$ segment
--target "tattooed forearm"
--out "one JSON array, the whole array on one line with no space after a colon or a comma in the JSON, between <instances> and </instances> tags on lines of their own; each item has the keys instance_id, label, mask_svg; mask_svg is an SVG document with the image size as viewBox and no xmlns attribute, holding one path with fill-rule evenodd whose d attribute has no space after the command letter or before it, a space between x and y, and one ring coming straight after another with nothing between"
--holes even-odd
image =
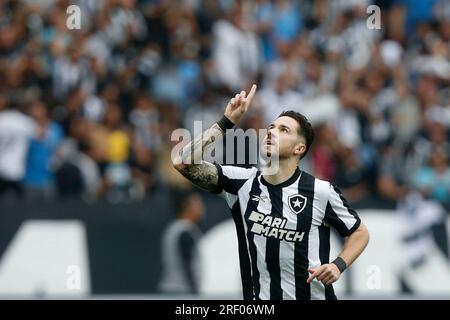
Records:
<instances>
[{"instance_id":1,"label":"tattooed forearm","mask_svg":"<svg viewBox=\"0 0 450 320\"><path fill-rule=\"evenodd\" d=\"M216 123L211 128L207 130L201 135L197 137L183 148L180 152L179 156L178 161L184 164L202 164L202 157L204 150L214 142L216 138L221 137L224 133Z\"/></svg>"},{"instance_id":2,"label":"tattooed forearm","mask_svg":"<svg viewBox=\"0 0 450 320\"><path fill-rule=\"evenodd\" d=\"M174 161L175 168L184 176L196 185L209 191L215 190L218 182L218 174L217 169L214 165L203 160L203 153L206 148L215 142L217 138L221 137L224 133L220 127L215 123L211 128L207 130L200 136L196 138L183 148L180 153Z\"/></svg>"},{"instance_id":3,"label":"tattooed forearm","mask_svg":"<svg viewBox=\"0 0 450 320\"><path fill-rule=\"evenodd\" d=\"M204 189L208 191L213 191L217 188L218 180L218 175L217 168L212 164L208 162L204 161L201 165L185 165L180 168L179 172L193 183L199 187Z\"/></svg>"}]
</instances>

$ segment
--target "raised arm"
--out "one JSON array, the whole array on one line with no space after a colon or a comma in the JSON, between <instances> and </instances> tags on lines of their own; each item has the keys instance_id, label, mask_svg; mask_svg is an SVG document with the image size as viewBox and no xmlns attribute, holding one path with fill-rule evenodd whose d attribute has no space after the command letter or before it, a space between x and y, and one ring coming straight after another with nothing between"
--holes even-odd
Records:
<instances>
[{"instance_id":1,"label":"raised arm","mask_svg":"<svg viewBox=\"0 0 450 320\"><path fill-rule=\"evenodd\" d=\"M230 100L225 110L223 118L201 134L200 136L196 137L179 152L172 161L174 166L180 173L194 184L208 191L215 191L218 184L218 175L217 168L212 164L202 159L204 150L225 134L226 129L231 128L238 123L247 110L256 91L256 85L253 85L248 95L243 91Z\"/></svg>"}]
</instances>

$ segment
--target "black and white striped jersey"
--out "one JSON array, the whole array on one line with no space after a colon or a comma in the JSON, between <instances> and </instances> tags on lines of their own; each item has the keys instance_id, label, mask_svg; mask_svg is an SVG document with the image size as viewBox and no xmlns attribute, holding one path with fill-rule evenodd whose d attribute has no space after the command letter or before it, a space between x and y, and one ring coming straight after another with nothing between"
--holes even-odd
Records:
<instances>
[{"instance_id":1,"label":"black and white striped jersey","mask_svg":"<svg viewBox=\"0 0 450 320\"><path fill-rule=\"evenodd\" d=\"M292 177L279 185L272 185L265 180L257 168L248 169L239 167L216 164L219 176L217 192L224 196L231 210L238 237L240 267L244 299L250 300L255 299L311 299L315 300L328 299L336 299L332 285L327 286L315 279L309 285L306 281L309 276L307 268L316 268L325 263L329 263L330 239L330 227L335 228L341 236L346 237L356 230L360 223L360 219L355 211L350 208L337 187L330 183L316 178L297 168Z\"/></svg>"}]
</instances>

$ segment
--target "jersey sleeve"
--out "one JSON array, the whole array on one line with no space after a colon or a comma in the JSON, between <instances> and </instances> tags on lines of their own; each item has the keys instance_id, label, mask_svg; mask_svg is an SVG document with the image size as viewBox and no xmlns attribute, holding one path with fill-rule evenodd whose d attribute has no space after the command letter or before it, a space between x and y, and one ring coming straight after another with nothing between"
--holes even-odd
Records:
<instances>
[{"instance_id":1,"label":"jersey sleeve","mask_svg":"<svg viewBox=\"0 0 450 320\"><path fill-rule=\"evenodd\" d=\"M346 200L342 195L340 190L333 184L330 184L329 191L329 197L325 212L324 221L326 223L333 227L342 237L346 237L353 233L360 225L361 221L356 211L351 208L348 204Z\"/></svg>"},{"instance_id":2,"label":"jersey sleeve","mask_svg":"<svg viewBox=\"0 0 450 320\"><path fill-rule=\"evenodd\" d=\"M231 194L236 195L245 182L254 175L257 170L255 167L249 168L244 168L235 166L215 164L218 171L218 184L217 189L213 192L217 193L221 193L224 191Z\"/></svg>"}]
</instances>

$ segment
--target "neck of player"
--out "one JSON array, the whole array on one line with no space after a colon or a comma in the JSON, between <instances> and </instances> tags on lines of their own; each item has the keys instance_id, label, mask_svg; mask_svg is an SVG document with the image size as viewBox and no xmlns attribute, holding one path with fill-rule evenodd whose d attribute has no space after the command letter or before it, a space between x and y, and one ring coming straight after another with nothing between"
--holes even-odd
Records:
<instances>
[{"instance_id":1,"label":"neck of player","mask_svg":"<svg viewBox=\"0 0 450 320\"><path fill-rule=\"evenodd\" d=\"M295 172L298 166L298 158L294 157L292 157L285 159L279 159L278 170L274 171L271 166L267 166L262 168L262 175L266 181L273 185L277 185L282 183L289 179Z\"/></svg>"}]
</instances>

